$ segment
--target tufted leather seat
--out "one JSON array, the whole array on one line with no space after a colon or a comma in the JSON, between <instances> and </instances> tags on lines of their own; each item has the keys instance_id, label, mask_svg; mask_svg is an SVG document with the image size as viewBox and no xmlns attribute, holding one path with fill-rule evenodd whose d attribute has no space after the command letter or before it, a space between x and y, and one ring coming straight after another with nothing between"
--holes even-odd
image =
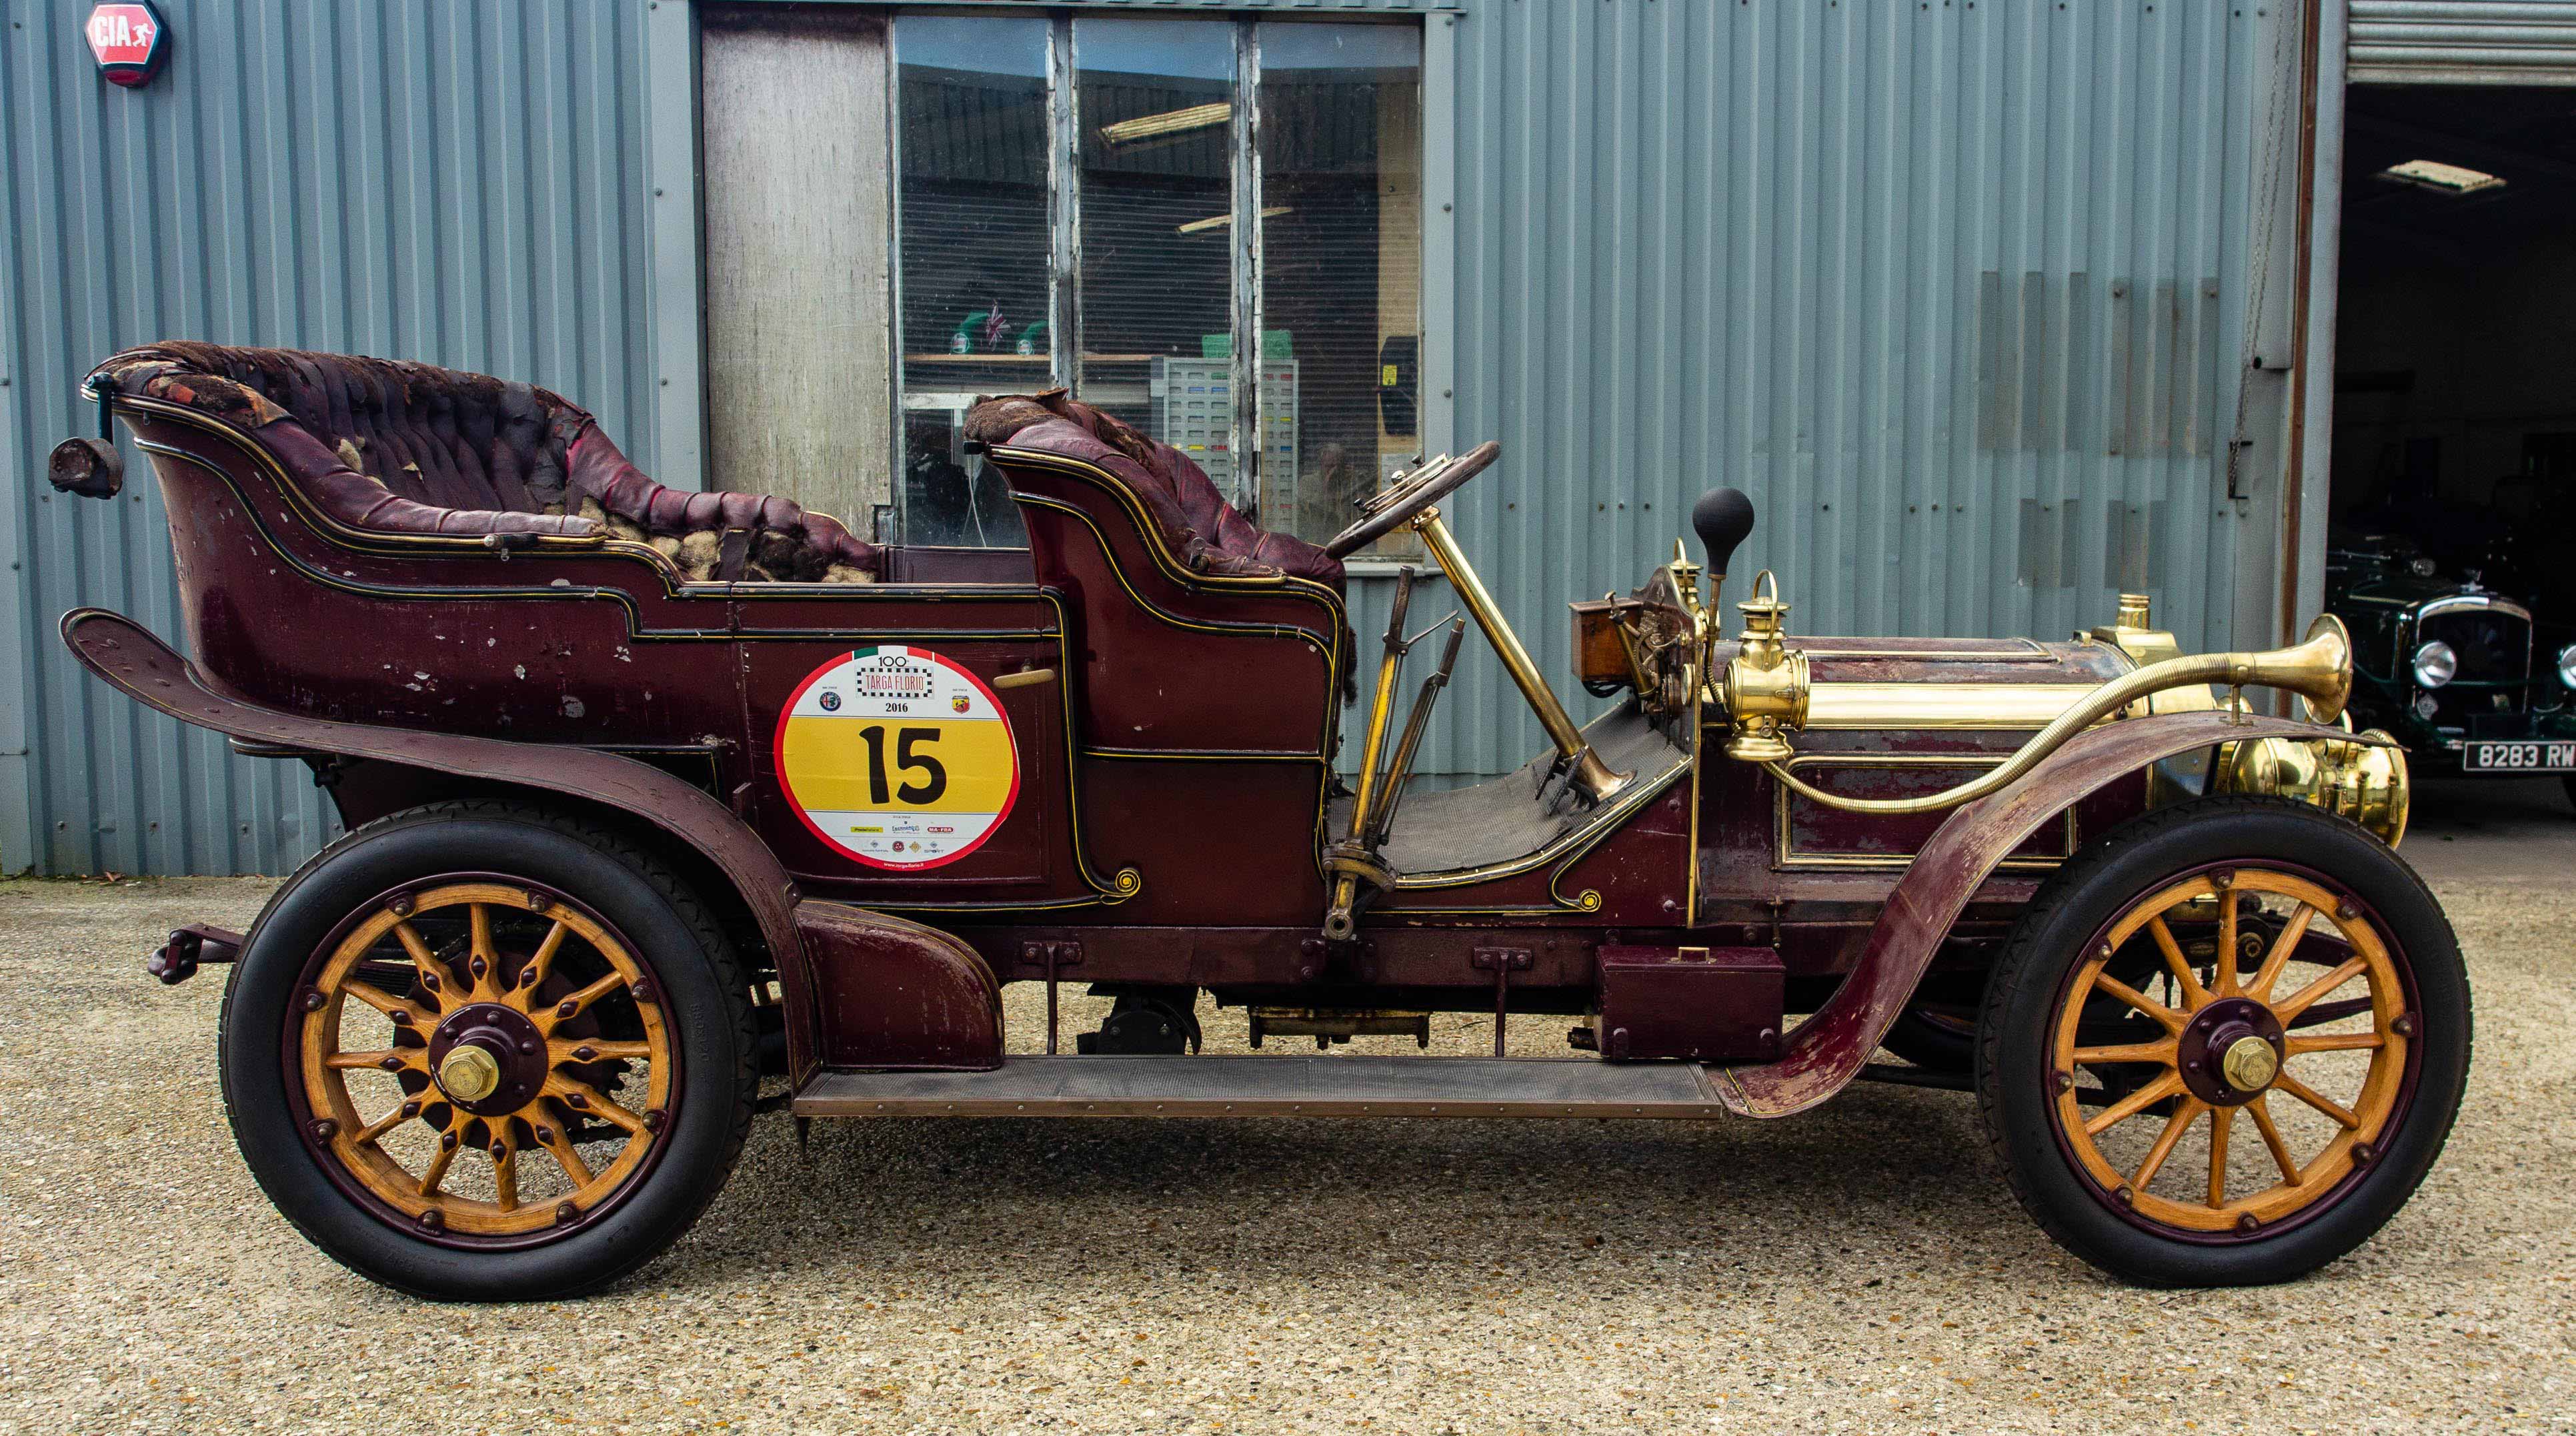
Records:
<instances>
[{"instance_id":1,"label":"tufted leather seat","mask_svg":"<svg viewBox=\"0 0 2576 1436\"><path fill-rule=\"evenodd\" d=\"M756 533L758 559L776 578L877 577L882 555L835 520L774 496L676 490L652 480L626 459L587 412L543 388L415 363L301 351L171 341L122 351L101 364L90 378L124 392L191 406L241 429L275 456L299 488L334 518L353 527L394 534L584 536L632 530L660 539L739 528ZM597 505L599 517L584 517L585 499Z\"/></svg>"},{"instance_id":2,"label":"tufted leather seat","mask_svg":"<svg viewBox=\"0 0 2576 1436\"><path fill-rule=\"evenodd\" d=\"M1116 417L1071 399L1063 388L1034 395L999 396L982 401L967 414L966 435L971 441L1041 450L1088 462L1117 476L1140 496L1160 529L1163 540L1194 571L1215 575L1291 575L1324 583L1340 593L1346 583L1343 564L1316 546L1290 536L1261 530L1228 504L1202 470L1179 450L1148 437Z\"/></svg>"}]
</instances>

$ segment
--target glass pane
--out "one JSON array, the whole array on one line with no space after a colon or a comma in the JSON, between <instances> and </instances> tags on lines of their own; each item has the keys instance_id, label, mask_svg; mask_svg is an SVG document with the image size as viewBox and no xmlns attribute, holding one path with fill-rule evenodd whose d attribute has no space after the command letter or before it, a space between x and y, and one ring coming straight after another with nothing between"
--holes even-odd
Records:
<instances>
[{"instance_id":1,"label":"glass pane","mask_svg":"<svg viewBox=\"0 0 2576 1436\"><path fill-rule=\"evenodd\" d=\"M1080 204L1082 352L1078 395L1182 450L1230 495L1236 470L1230 454L1231 176L1234 28L1229 22L1085 17L1074 22L1082 194Z\"/></svg>"},{"instance_id":2,"label":"glass pane","mask_svg":"<svg viewBox=\"0 0 2576 1436\"><path fill-rule=\"evenodd\" d=\"M1320 542L1356 517L1351 503L1419 452L1419 299L1421 275L1420 32L1408 25L1271 22L1260 26L1263 279L1261 525ZM1410 534L1398 534L1365 552L1379 557L1419 552Z\"/></svg>"},{"instance_id":3,"label":"glass pane","mask_svg":"<svg viewBox=\"0 0 2576 1436\"><path fill-rule=\"evenodd\" d=\"M901 171L900 278L905 439L901 498L904 540L910 544L1024 545L1021 519L997 475L962 450L962 419L978 394L1039 391L1057 382L1049 365L1048 22L1041 18L904 17L896 23Z\"/></svg>"}]
</instances>

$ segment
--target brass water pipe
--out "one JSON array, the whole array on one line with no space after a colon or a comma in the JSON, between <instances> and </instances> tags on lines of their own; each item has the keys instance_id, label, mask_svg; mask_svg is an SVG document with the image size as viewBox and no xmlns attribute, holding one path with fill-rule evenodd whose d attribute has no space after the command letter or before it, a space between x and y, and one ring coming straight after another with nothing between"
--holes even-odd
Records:
<instances>
[{"instance_id":1,"label":"brass water pipe","mask_svg":"<svg viewBox=\"0 0 2576 1436\"><path fill-rule=\"evenodd\" d=\"M2329 724L2342 714L2352 687L2351 645L2345 626L2332 614L2321 614L2311 626L2303 643L2279 650L2182 656L2152 663L2097 688L2052 721L2001 766L1943 792L1902 799L1858 799L1830 793L1796 777L1782 760L1763 760L1764 767L1785 787L1819 804L1844 811L1875 814L1915 814L1946 810L1994 793L2020 778L2075 735L2154 693L2195 685L2268 686L2302 694L2310 720Z\"/></svg>"}]
</instances>

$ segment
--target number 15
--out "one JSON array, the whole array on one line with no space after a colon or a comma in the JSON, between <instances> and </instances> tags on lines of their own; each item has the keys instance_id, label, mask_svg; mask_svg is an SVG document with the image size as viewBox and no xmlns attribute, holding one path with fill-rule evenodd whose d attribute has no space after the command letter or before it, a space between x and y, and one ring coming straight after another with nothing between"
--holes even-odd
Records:
<instances>
[{"instance_id":1,"label":"number 15","mask_svg":"<svg viewBox=\"0 0 2576 1436\"><path fill-rule=\"evenodd\" d=\"M860 734L868 749L870 801L882 805L895 798L908 805L926 805L935 801L947 790L946 768L932 755L916 751L916 745L935 743L942 734L935 726L905 726L896 731L896 769L906 772L918 770L925 776L894 789L890 800L888 771L885 759L885 727L872 724L861 729Z\"/></svg>"}]
</instances>

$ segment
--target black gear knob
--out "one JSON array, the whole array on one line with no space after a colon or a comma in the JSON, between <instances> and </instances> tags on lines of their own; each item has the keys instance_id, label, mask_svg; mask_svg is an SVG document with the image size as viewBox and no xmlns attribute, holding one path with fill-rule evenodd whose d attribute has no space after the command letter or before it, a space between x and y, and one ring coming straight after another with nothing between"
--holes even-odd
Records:
<instances>
[{"instance_id":1,"label":"black gear knob","mask_svg":"<svg viewBox=\"0 0 2576 1436\"><path fill-rule=\"evenodd\" d=\"M1755 526L1755 510L1749 498L1739 489L1725 487L1709 491L1696 502L1691 513L1691 522L1704 548L1707 569L1713 575L1721 578L1727 574L1733 553Z\"/></svg>"}]
</instances>

